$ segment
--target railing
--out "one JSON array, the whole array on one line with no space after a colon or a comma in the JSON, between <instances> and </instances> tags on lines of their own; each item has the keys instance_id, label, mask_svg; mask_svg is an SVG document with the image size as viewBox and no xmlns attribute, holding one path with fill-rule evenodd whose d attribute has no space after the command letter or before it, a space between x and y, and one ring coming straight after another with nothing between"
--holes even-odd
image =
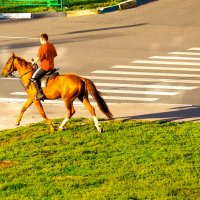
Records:
<instances>
[{"instance_id":1,"label":"railing","mask_svg":"<svg viewBox=\"0 0 200 200\"><path fill-rule=\"evenodd\" d=\"M19 6L28 7L36 7L40 6L51 7L58 7L62 8L63 6L63 0L1 0L0 2L0 6L10 7L15 6L15 7Z\"/></svg>"}]
</instances>

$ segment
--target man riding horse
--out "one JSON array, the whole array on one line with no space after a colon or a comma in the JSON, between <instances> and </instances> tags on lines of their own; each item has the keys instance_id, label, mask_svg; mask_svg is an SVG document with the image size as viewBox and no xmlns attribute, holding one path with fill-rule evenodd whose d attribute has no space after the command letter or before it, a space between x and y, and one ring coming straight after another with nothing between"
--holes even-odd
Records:
<instances>
[{"instance_id":1,"label":"man riding horse","mask_svg":"<svg viewBox=\"0 0 200 200\"><path fill-rule=\"evenodd\" d=\"M48 41L48 35L44 33L40 37L40 41L41 45L38 51L37 57L34 59L32 63L33 65L39 61L40 61L40 67L36 70L32 76L31 80L34 84L36 89L37 89L37 94L35 99L37 100L41 99L42 101L45 97L42 90L40 82L40 79L46 74L54 68L54 59L57 55L56 49L55 48L53 44Z\"/></svg>"}]
</instances>

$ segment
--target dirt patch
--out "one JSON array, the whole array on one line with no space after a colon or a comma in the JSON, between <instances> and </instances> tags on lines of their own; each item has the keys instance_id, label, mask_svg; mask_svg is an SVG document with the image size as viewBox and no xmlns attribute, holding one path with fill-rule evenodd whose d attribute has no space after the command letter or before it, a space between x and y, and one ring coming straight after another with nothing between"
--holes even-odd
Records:
<instances>
[{"instance_id":1,"label":"dirt patch","mask_svg":"<svg viewBox=\"0 0 200 200\"><path fill-rule=\"evenodd\" d=\"M16 165L16 163L12 161L0 161L0 168L5 168L10 167Z\"/></svg>"}]
</instances>

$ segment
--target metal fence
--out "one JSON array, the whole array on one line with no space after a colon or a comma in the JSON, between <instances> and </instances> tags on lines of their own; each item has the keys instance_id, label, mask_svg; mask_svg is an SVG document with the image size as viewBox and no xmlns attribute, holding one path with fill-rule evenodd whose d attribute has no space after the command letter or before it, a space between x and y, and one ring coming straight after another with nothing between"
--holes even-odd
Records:
<instances>
[{"instance_id":1,"label":"metal fence","mask_svg":"<svg viewBox=\"0 0 200 200\"><path fill-rule=\"evenodd\" d=\"M36 7L40 6L51 7L58 7L62 8L63 6L63 0L1 0L0 2L0 6L5 7L10 7L14 6L15 7L19 6L28 7Z\"/></svg>"}]
</instances>

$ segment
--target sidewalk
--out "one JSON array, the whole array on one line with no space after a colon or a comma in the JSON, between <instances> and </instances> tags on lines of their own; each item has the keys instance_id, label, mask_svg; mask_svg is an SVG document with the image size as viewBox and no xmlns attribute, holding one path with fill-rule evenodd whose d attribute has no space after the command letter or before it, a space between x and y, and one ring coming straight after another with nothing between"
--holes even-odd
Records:
<instances>
[{"instance_id":1,"label":"sidewalk","mask_svg":"<svg viewBox=\"0 0 200 200\"><path fill-rule=\"evenodd\" d=\"M177 121L200 121L200 107L188 105L159 104L149 103L133 103L131 104L110 104L109 107L114 116L114 119L129 120L150 120L150 121L154 120ZM0 103L0 130L8 129L17 127L14 124L19 113L21 109L22 103ZM48 117L51 119L58 118L64 118L67 113L64 105L54 104L56 105L50 104L44 104L44 108ZM28 125L26 124L39 122L43 120L33 104L25 113L20 126ZM76 112L73 118L81 117L88 118L92 118L88 111L82 106L74 105ZM99 110L95 105L97 117L102 118L106 118Z\"/></svg>"}]
</instances>

